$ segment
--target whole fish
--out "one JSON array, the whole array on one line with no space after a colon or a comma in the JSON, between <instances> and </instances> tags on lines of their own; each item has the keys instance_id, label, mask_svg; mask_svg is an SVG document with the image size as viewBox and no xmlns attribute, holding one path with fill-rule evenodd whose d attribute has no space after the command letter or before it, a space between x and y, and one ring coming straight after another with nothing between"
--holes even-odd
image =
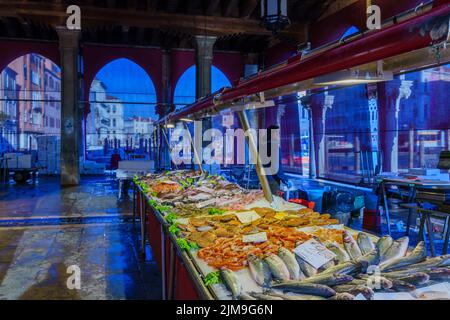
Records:
<instances>
[{"instance_id":1,"label":"whole fish","mask_svg":"<svg viewBox=\"0 0 450 320\"><path fill-rule=\"evenodd\" d=\"M253 254L249 254L247 259L248 261L250 272L253 278L256 282L258 284L261 286L265 287L269 286L271 281L272 281L272 274L270 269L267 263Z\"/></svg>"},{"instance_id":2,"label":"whole fish","mask_svg":"<svg viewBox=\"0 0 450 320\"><path fill-rule=\"evenodd\" d=\"M416 290L416 286L404 281L396 279L392 279L393 286L392 287L393 290L399 292L410 292Z\"/></svg>"},{"instance_id":3,"label":"whole fish","mask_svg":"<svg viewBox=\"0 0 450 320\"><path fill-rule=\"evenodd\" d=\"M258 300L284 300L281 297L273 296L262 293L252 292L251 291L250 295Z\"/></svg>"},{"instance_id":4,"label":"whole fish","mask_svg":"<svg viewBox=\"0 0 450 320\"><path fill-rule=\"evenodd\" d=\"M356 262L352 261L348 261L337 265L328 269L322 273L320 274L337 274L352 275L352 276L356 275L362 271L363 269L367 269L368 265L366 261Z\"/></svg>"},{"instance_id":5,"label":"whole fish","mask_svg":"<svg viewBox=\"0 0 450 320\"><path fill-rule=\"evenodd\" d=\"M375 249L375 245L370 238L366 233L360 232L357 237L357 243L360 249L362 254L364 255L369 253Z\"/></svg>"},{"instance_id":6,"label":"whole fish","mask_svg":"<svg viewBox=\"0 0 450 320\"><path fill-rule=\"evenodd\" d=\"M364 285L348 285L344 284L346 285L341 285L333 287L334 290L339 293L348 293L352 295L357 296L358 294L362 294L367 300L372 300L374 296L374 291L370 288Z\"/></svg>"},{"instance_id":7,"label":"whole fish","mask_svg":"<svg viewBox=\"0 0 450 320\"><path fill-rule=\"evenodd\" d=\"M394 260L405 256L406 255L409 243L409 237L403 237L396 240L395 240L391 246L385 253L381 255L381 260L382 264L386 264Z\"/></svg>"},{"instance_id":8,"label":"whole fish","mask_svg":"<svg viewBox=\"0 0 450 320\"><path fill-rule=\"evenodd\" d=\"M368 253L357 259L357 262L362 263L363 266L367 265L368 266L376 266L380 263L380 259L379 250L380 249L376 248L375 249ZM364 269L363 267L362 272L365 273L367 269Z\"/></svg>"},{"instance_id":9,"label":"whole fish","mask_svg":"<svg viewBox=\"0 0 450 320\"><path fill-rule=\"evenodd\" d=\"M376 248L377 246L379 248L380 256L384 255L389 248L390 248L394 241L393 238L388 235L387 235L380 238L379 239L376 244Z\"/></svg>"},{"instance_id":10,"label":"whole fish","mask_svg":"<svg viewBox=\"0 0 450 320\"><path fill-rule=\"evenodd\" d=\"M220 267L220 274L222 279L225 284L225 285L231 292L234 299L238 299L242 291L242 286L235 275L232 271L226 268L222 267L221 269Z\"/></svg>"},{"instance_id":11,"label":"whole fish","mask_svg":"<svg viewBox=\"0 0 450 320\"><path fill-rule=\"evenodd\" d=\"M257 300L256 298L246 293L241 293L239 297L240 300Z\"/></svg>"},{"instance_id":12,"label":"whole fish","mask_svg":"<svg viewBox=\"0 0 450 320\"><path fill-rule=\"evenodd\" d=\"M354 300L355 298L355 296L349 293L345 292L341 293L336 293L336 295L329 299L332 300Z\"/></svg>"},{"instance_id":13,"label":"whole fish","mask_svg":"<svg viewBox=\"0 0 450 320\"><path fill-rule=\"evenodd\" d=\"M272 274L275 279L284 281L289 280L290 276L289 270L288 269L286 265L281 258L274 254L270 253L264 258L264 260L268 265L270 269Z\"/></svg>"},{"instance_id":14,"label":"whole fish","mask_svg":"<svg viewBox=\"0 0 450 320\"><path fill-rule=\"evenodd\" d=\"M377 275L364 275L363 277L359 279L356 278L348 284L360 285L364 285L374 290L384 290L391 289L393 285L392 281L385 277Z\"/></svg>"},{"instance_id":15,"label":"whole fish","mask_svg":"<svg viewBox=\"0 0 450 320\"><path fill-rule=\"evenodd\" d=\"M341 284L347 283L353 280L353 277L349 275L339 274L325 274L321 273L305 279L298 281L301 283L309 283L320 284L329 286L333 286Z\"/></svg>"},{"instance_id":16,"label":"whole fish","mask_svg":"<svg viewBox=\"0 0 450 320\"><path fill-rule=\"evenodd\" d=\"M352 260L351 259L347 252L341 247L338 244L334 243L329 243L325 246L336 255L336 259L338 263L339 264L345 262Z\"/></svg>"},{"instance_id":17,"label":"whole fish","mask_svg":"<svg viewBox=\"0 0 450 320\"><path fill-rule=\"evenodd\" d=\"M450 254L449 254L441 256L430 258L422 262L411 265L405 267L406 271L410 272L411 271L425 271L434 268L446 267L450 266ZM401 269L399 269L398 272L401 272Z\"/></svg>"},{"instance_id":18,"label":"whole fish","mask_svg":"<svg viewBox=\"0 0 450 320\"><path fill-rule=\"evenodd\" d=\"M343 235L343 239L344 247L347 252L352 260L356 260L362 256L362 253L356 241L353 237L348 231L344 231Z\"/></svg>"},{"instance_id":19,"label":"whole fish","mask_svg":"<svg viewBox=\"0 0 450 320\"><path fill-rule=\"evenodd\" d=\"M279 250L278 255L282 260L285 264L288 270L290 275L290 279L295 280L301 279L305 278L304 274L303 274L297 261L294 252L293 254L290 250L280 246Z\"/></svg>"},{"instance_id":20,"label":"whole fish","mask_svg":"<svg viewBox=\"0 0 450 320\"><path fill-rule=\"evenodd\" d=\"M332 261L329 261L322 266L318 269L318 273L320 273L336 265L334 261L335 260L330 260Z\"/></svg>"},{"instance_id":21,"label":"whole fish","mask_svg":"<svg viewBox=\"0 0 450 320\"><path fill-rule=\"evenodd\" d=\"M269 295L282 298L284 300L326 300L326 299L320 296L311 295L301 294L283 294L277 293L273 291L270 291L265 294L269 294Z\"/></svg>"},{"instance_id":22,"label":"whole fish","mask_svg":"<svg viewBox=\"0 0 450 320\"><path fill-rule=\"evenodd\" d=\"M421 262L425 260L427 256L427 250L426 252L425 242L421 241L412 252L411 254L405 257L400 258L393 260L388 263L383 265L381 268L382 271L389 271L398 269Z\"/></svg>"},{"instance_id":23,"label":"whole fish","mask_svg":"<svg viewBox=\"0 0 450 320\"><path fill-rule=\"evenodd\" d=\"M298 256L297 255L295 256L302 272L306 277L310 277L318 273L318 270L316 269L308 263Z\"/></svg>"},{"instance_id":24,"label":"whole fish","mask_svg":"<svg viewBox=\"0 0 450 320\"><path fill-rule=\"evenodd\" d=\"M331 288L327 286L319 284L308 284L310 283L303 284L297 281L293 282L294 281L291 281L272 285L272 288L275 289L281 290L286 293L287 291L295 293L319 296L327 298L334 296L336 292Z\"/></svg>"},{"instance_id":25,"label":"whole fish","mask_svg":"<svg viewBox=\"0 0 450 320\"><path fill-rule=\"evenodd\" d=\"M398 280L406 282L412 285L417 286L422 285L430 281L430 277L428 274L420 272L415 273L415 274L403 277L400 277L394 280Z\"/></svg>"},{"instance_id":26,"label":"whole fish","mask_svg":"<svg viewBox=\"0 0 450 320\"><path fill-rule=\"evenodd\" d=\"M430 279L430 280L437 281L450 281L450 268L440 268L429 271L427 274L429 275Z\"/></svg>"}]
</instances>

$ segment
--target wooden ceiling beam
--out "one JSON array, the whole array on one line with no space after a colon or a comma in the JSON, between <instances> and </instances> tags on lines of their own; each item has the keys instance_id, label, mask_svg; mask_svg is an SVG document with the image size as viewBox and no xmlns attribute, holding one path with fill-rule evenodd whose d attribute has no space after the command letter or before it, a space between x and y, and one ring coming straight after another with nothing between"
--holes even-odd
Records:
<instances>
[{"instance_id":1,"label":"wooden ceiling beam","mask_svg":"<svg viewBox=\"0 0 450 320\"><path fill-rule=\"evenodd\" d=\"M212 17L201 15L196 15L170 14L162 12L150 12L128 11L124 15L124 10L104 8L98 8L90 6L81 6L82 18L82 28L106 25L115 25L133 27L174 30L192 35L198 34L221 35L240 33L259 35L271 35L271 32L261 26L259 20L224 17ZM67 18L66 9L65 5L58 5L33 1L25 2L20 1L0 0L0 16L7 17L20 17L29 18L33 20L45 22L51 25L64 25ZM297 26L288 27L282 34L298 39L306 39L305 28Z\"/></svg>"},{"instance_id":2,"label":"wooden ceiling beam","mask_svg":"<svg viewBox=\"0 0 450 320\"><path fill-rule=\"evenodd\" d=\"M227 0L224 5L223 12L223 16L225 17L232 16L236 9L237 9L239 1L237 0Z\"/></svg>"}]
</instances>

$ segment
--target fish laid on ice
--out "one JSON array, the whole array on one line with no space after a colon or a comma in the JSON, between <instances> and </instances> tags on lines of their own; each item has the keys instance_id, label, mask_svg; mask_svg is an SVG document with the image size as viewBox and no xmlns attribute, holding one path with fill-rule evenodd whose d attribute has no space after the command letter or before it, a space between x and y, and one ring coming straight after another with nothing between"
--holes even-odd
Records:
<instances>
[{"instance_id":1,"label":"fish laid on ice","mask_svg":"<svg viewBox=\"0 0 450 320\"><path fill-rule=\"evenodd\" d=\"M301 294L283 294L277 293L273 291L268 291L267 294L278 297L282 298L284 300L326 300L326 299L320 296L311 295Z\"/></svg>"},{"instance_id":2,"label":"fish laid on ice","mask_svg":"<svg viewBox=\"0 0 450 320\"><path fill-rule=\"evenodd\" d=\"M355 296L349 293L345 292L341 293L336 293L336 295L329 299L332 300L354 300L355 298Z\"/></svg>"},{"instance_id":3,"label":"fish laid on ice","mask_svg":"<svg viewBox=\"0 0 450 320\"><path fill-rule=\"evenodd\" d=\"M409 237L403 237L396 240L395 240L391 246L385 253L381 255L381 260L382 264L385 264L396 259L403 257L406 255L409 243Z\"/></svg>"},{"instance_id":4,"label":"fish laid on ice","mask_svg":"<svg viewBox=\"0 0 450 320\"><path fill-rule=\"evenodd\" d=\"M264 258L264 260L268 265L271 271L273 276L275 279L284 281L289 280L290 276L289 270L288 269L286 265L281 258L274 254L270 253Z\"/></svg>"},{"instance_id":5,"label":"fish laid on ice","mask_svg":"<svg viewBox=\"0 0 450 320\"><path fill-rule=\"evenodd\" d=\"M379 250L380 249L376 248L375 249L356 260L361 263L365 266L367 263L367 266L376 266L380 263L380 259ZM366 270L362 268L362 272L366 272Z\"/></svg>"},{"instance_id":6,"label":"fish laid on ice","mask_svg":"<svg viewBox=\"0 0 450 320\"><path fill-rule=\"evenodd\" d=\"M353 276L359 274L363 269L366 270L368 266L367 262L365 261L359 262L349 261L337 265L328 269L322 273L320 274L338 274L351 275Z\"/></svg>"},{"instance_id":7,"label":"fish laid on ice","mask_svg":"<svg viewBox=\"0 0 450 320\"><path fill-rule=\"evenodd\" d=\"M392 260L386 264L383 264L383 266L381 266L381 270L385 272L398 269L421 262L425 260L427 256L427 251L425 245L425 244L422 240L411 253L410 255L393 260Z\"/></svg>"},{"instance_id":8,"label":"fish laid on ice","mask_svg":"<svg viewBox=\"0 0 450 320\"><path fill-rule=\"evenodd\" d=\"M336 256L336 260L340 263L346 262L351 260L351 259L347 252L341 247L338 244L334 243L329 243L326 245L328 250L332 251Z\"/></svg>"},{"instance_id":9,"label":"fish laid on ice","mask_svg":"<svg viewBox=\"0 0 450 320\"><path fill-rule=\"evenodd\" d=\"M278 255L286 265L290 275L290 279L295 280L301 279L305 278L304 274L303 274L297 261L294 252L293 254L290 250L280 246L279 250Z\"/></svg>"},{"instance_id":10,"label":"fish laid on ice","mask_svg":"<svg viewBox=\"0 0 450 320\"><path fill-rule=\"evenodd\" d=\"M339 274L328 274L330 273L324 274L321 273L299 281L301 283L309 283L320 284L329 286L333 286L350 282L353 280L353 277L349 275Z\"/></svg>"},{"instance_id":11,"label":"fish laid on ice","mask_svg":"<svg viewBox=\"0 0 450 320\"><path fill-rule=\"evenodd\" d=\"M301 294L313 295L328 298L334 296L336 292L331 288L327 286L318 284L309 284L307 283L303 284L297 281L291 281L272 285L272 288L275 289L281 290L285 292L291 292Z\"/></svg>"},{"instance_id":12,"label":"fish laid on ice","mask_svg":"<svg viewBox=\"0 0 450 320\"><path fill-rule=\"evenodd\" d=\"M366 233L360 232L357 237L357 243L363 255L367 254L371 252L375 249L375 245L370 238Z\"/></svg>"},{"instance_id":13,"label":"fish laid on ice","mask_svg":"<svg viewBox=\"0 0 450 320\"><path fill-rule=\"evenodd\" d=\"M363 285L349 285L343 284L345 285L341 285L333 287L334 290L338 293L348 293L352 295L357 296L358 294L362 294L367 300L372 300L374 296L374 292L370 287Z\"/></svg>"},{"instance_id":14,"label":"fish laid on ice","mask_svg":"<svg viewBox=\"0 0 450 320\"><path fill-rule=\"evenodd\" d=\"M258 300L283 300L283 298L275 296L269 295L262 293L252 292L249 294Z\"/></svg>"},{"instance_id":15,"label":"fish laid on ice","mask_svg":"<svg viewBox=\"0 0 450 320\"><path fill-rule=\"evenodd\" d=\"M388 235L387 235L380 238L379 239L376 244L376 248L377 246L379 248L380 256L384 255L389 248L390 248L394 241L393 238Z\"/></svg>"},{"instance_id":16,"label":"fish laid on ice","mask_svg":"<svg viewBox=\"0 0 450 320\"><path fill-rule=\"evenodd\" d=\"M239 297L240 300L257 300L256 298L246 293L241 293L241 295Z\"/></svg>"},{"instance_id":17,"label":"fish laid on ice","mask_svg":"<svg viewBox=\"0 0 450 320\"><path fill-rule=\"evenodd\" d=\"M429 274L430 280L439 281L450 281L450 268L438 268L427 272L428 276Z\"/></svg>"},{"instance_id":18,"label":"fish laid on ice","mask_svg":"<svg viewBox=\"0 0 450 320\"><path fill-rule=\"evenodd\" d=\"M238 299L242 291L242 286L240 282L238 280L235 274L231 270L222 267L220 270L220 274L222 279L225 284L225 285L231 292L234 299Z\"/></svg>"},{"instance_id":19,"label":"fish laid on ice","mask_svg":"<svg viewBox=\"0 0 450 320\"><path fill-rule=\"evenodd\" d=\"M298 263L302 272L306 277L310 277L316 274L317 274L318 271L312 266L308 263L298 256L297 255L295 256Z\"/></svg>"},{"instance_id":20,"label":"fish laid on ice","mask_svg":"<svg viewBox=\"0 0 450 320\"><path fill-rule=\"evenodd\" d=\"M343 235L343 239L344 247L347 252L351 258L352 260L356 260L362 256L362 253L356 241L353 237L348 231L344 231Z\"/></svg>"},{"instance_id":21,"label":"fish laid on ice","mask_svg":"<svg viewBox=\"0 0 450 320\"><path fill-rule=\"evenodd\" d=\"M269 286L272 279L272 274L270 269L267 263L263 260L252 254L248 254L248 260L250 272L253 278L256 282L258 284L265 287Z\"/></svg>"}]
</instances>

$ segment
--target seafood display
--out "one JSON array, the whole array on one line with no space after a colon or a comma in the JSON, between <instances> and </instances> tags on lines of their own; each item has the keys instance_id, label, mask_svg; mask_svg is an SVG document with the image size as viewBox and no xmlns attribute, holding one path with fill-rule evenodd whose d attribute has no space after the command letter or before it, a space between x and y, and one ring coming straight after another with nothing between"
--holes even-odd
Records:
<instances>
[{"instance_id":1,"label":"seafood display","mask_svg":"<svg viewBox=\"0 0 450 320\"><path fill-rule=\"evenodd\" d=\"M168 173L147 175L134 181L146 195L151 206L163 216L181 249L186 250L191 258L201 265L205 287L219 285L228 298L246 300L339 300L374 299L381 294L408 293L412 299L440 299L444 295L440 292L418 290L429 286L450 281L450 255L428 258L425 244L420 241L414 249L409 250L409 237L394 239L388 235L377 239L363 232L346 229L328 214L322 214L296 204L292 206L280 198L283 208L273 206L265 200L260 190L247 190L218 176L212 176L195 171L174 171Z\"/></svg>"}]
</instances>

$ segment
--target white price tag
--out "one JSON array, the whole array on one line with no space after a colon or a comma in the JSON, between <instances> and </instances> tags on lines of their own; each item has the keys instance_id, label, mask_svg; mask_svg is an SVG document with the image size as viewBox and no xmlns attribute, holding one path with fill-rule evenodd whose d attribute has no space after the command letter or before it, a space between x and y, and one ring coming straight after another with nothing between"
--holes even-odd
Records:
<instances>
[{"instance_id":1,"label":"white price tag","mask_svg":"<svg viewBox=\"0 0 450 320\"><path fill-rule=\"evenodd\" d=\"M298 246L293 251L301 258L312 266L317 269L321 267L328 262L335 258L337 256L333 252L329 250L323 245L314 239L311 239Z\"/></svg>"},{"instance_id":2,"label":"white price tag","mask_svg":"<svg viewBox=\"0 0 450 320\"><path fill-rule=\"evenodd\" d=\"M239 212L235 213L235 214L241 223L245 224L250 223L257 220L261 218L256 212L252 210L252 211Z\"/></svg>"},{"instance_id":3,"label":"white price tag","mask_svg":"<svg viewBox=\"0 0 450 320\"><path fill-rule=\"evenodd\" d=\"M258 243L267 241L267 236L266 232L259 232L261 233L257 233L243 236L243 241L244 243L253 242Z\"/></svg>"}]
</instances>

